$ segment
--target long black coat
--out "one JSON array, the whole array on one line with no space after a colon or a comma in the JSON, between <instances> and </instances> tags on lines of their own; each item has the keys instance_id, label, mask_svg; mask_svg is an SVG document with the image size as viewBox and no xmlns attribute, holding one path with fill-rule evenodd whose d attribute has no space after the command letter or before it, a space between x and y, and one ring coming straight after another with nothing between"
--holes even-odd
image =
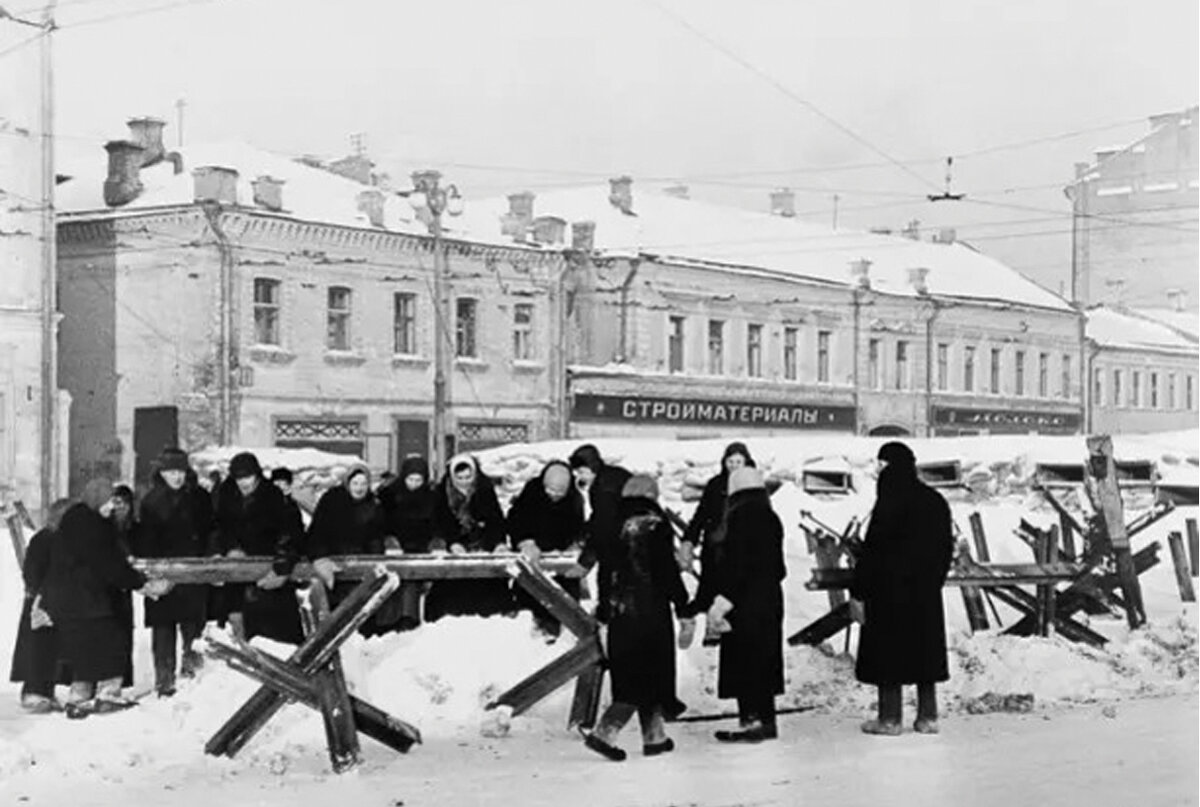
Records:
<instances>
[{"instance_id":1,"label":"long black coat","mask_svg":"<svg viewBox=\"0 0 1200 807\"><path fill-rule=\"evenodd\" d=\"M224 555L236 547L249 556L264 556L273 558L272 570L281 575L290 574L300 556L304 532L298 509L292 505L278 488L260 475L257 487L251 496L243 497L233 477L223 481L218 489L217 503L218 551ZM275 590L262 590L253 585L225 586L224 613L244 613L247 638L261 634L278 641L296 644L303 640L293 584L289 583Z\"/></svg>"},{"instance_id":2,"label":"long black coat","mask_svg":"<svg viewBox=\"0 0 1200 807\"><path fill-rule=\"evenodd\" d=\"M716 594L718 576L725 549L727 500L728 496L728 472L724 469L706 483L701 499L682 536L682 541L698 545L701 551L700 557L701 569L700 584L687 612L690 616L705 611L710 607Z\"/></svg>"},{"instance_id":3,"label":"long black coat","mask_svg":"<svg viewBox=\"0 0 1200 807\"><path fill-rule=\"evenodd\" d=\"M428 483L413 491L407 490L402 478L398 478L379 490L379 499L383 509L386 534L394 537L398 540L403 551L410 554L424 554L429 552L434 533L433 525L436 491Z\"/></svg>"},{"instance_id":4,"label":"long black coat","mask_svg":"<svg viewBox=\"0 0 1200 807\"><path fill-rule=\"evenodd\" d=\"M146 578L131 566L118 544L115 529L112 523L84 504L78 502L66 511L52 542L48 568L42 584L43 606L55 621L117 618L116 593L142 588Z\"/></svg>"},{"instance_id":5,"label":"long black coat","mask_svg":"<svg viewBox=\"0 0 1200 807\"><path fill-rule=\"evenodd\" d=\"M669 719L677 716L686 708L676 697L675 636L672 606L679 612L687 604L687 596L673 552L674 535L670 523L657 503L645 498L628 498L621 501L618 514L622 521L614 545L599 569L606 595L597 614L608 624L608 655L613 701L644 707L660 707Z\"/></svg>"},{"instance_id":6,"label":"long black coat","mask_svg":"<svg viewBox=\"0 0 1200 807\"><path fill-rule=\"evenodd\" d=\"M591 513L585 528L585 543L578 562L587 569L598 563L602 568L609 562L611 554L618 550L618 543L623 524L621 491L632 474L624 468L606 464L601 467L587 493ZM607 588L609 582L605 575L599 574L597 584L598 602L603 602L608 596Z\"/></svg>"},{"instance_id":7,"label":"long black coat","mask_svg":"<svg viewBox=\"0 0 1200 807\"><path fill-rule=\"evenodd\" d=\"M865 623L861 629L855 673L861 682L875 684L899 684L947 681L948 675L942 590L954 552L950 510L941 495L918 480L914 471L891 464L880 473L879 493L856 566L851 595L865 603Z\"/></svg>"},{"instance_id":8,"label":"long black coat","mask_svg":"<svg viewBox=\"0 0 1200 807\"><path fill-rule=\"evenodd\" d=\"M36 631L32 629L30 618L33 600L42 592L44 581L48 571L55 534L51 529L42 529L32 536L27 547L22 573L25 589L25 593L14 645L10 675L10 681L34 684L55 683L69 683L69 676L60 676L57 661L57 630L52 626L43 627Z\"/></svg>"},{"instance_id":9,"label":"long black coat","mask_svg":"<svg viewBox=\"0 0 1200 807\"><path fill-rule=\"evenodd\" d=\"M740 491L729 497L724 555L717 577L717 593L734 603L728 619L733 630L722 635L719 656L718 696L724 698L751 697L783 693L783 597L781 583L786 574L783 546L783 528L764 489Z\"/></svg>"},{"instance_id":10,"label":"long black coat","mask_svg":"<svg viewBox=\"0 0 1200 807\"><path fill-rule=\"evenodd\" d=\"M507 530L514 547L526 540L533 540L541 551L567 551L579 548L583 544L585 523L584 514L584 504L582 494L572 484L568 489L566 495L558 501L552 501L544 490L544 469L542 474L528 481L511 503L507 518Z\"/></svg>"},{"instance_id":11,"label":"long black coat","mask_svg":"<svg viewBox=\"0 0 1200 807\"><path fill-rule=\"evenodd\" d=\"M180 490L173 490L158 477L141 503L141 519L133 541L134 555L143 558L208 557L217 551L216 522L210 495L192 483L186 483ZM167 626L183 623L203 623L207 617L208 587L203 585L178 585L158 600L147 599L145 603L145 623L146 627Z\"/></svg>"}]
</instances>

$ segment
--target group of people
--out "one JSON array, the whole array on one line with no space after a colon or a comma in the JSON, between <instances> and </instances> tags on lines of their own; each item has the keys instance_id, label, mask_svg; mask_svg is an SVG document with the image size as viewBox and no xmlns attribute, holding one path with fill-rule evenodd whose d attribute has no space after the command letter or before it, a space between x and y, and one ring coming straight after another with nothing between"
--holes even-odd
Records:
<instances>
[{"instance_id":1,"label":"group of people","mask_svg":"<svg viewBox=\"0 0 1200 807\"><path fill-rule=\"evenodd\" d=\"M268 478L252 452L233 456L225 478L204 489L182 450L164 449L149 488L136 508L132 491L101 478L88 482L80 499L55 502L45 527L30 540L23 569L26 592L10 678L22 682L22 705L31 712L65 711L70 718L117 711L133 704L121 691L132 683L133 591L145 595L145 625L151 630L155 691L164 698L175 693L177 677L194 676L202 661L191 646L209 620L225 624L245 640L258 635L297 645L303 638L291 573L298 561L307 558L337 604L354 584L337 578L336 556L359 554L519 552L536 561L543 552L579 551L579 564L596 570L596 617L602 625L612 702L584 738L587 747L611 760L626 758L615 738L636 713L646 756L673 750L664 725L686 709L676 696L676 648L690 645L699 614L719 646L719 697L737 700L739 727L715 732L721 742L758 742L777 738L775 697L783 692L784 530L747 446L730 443L678 545L655 480L605 462L595 445L581 445L565 460L552 460L514 497L505 515L492 482L472 455L455 455L436 481L423 457L405 457L396 475L374 486L369 469L358 464L319 499L307 528L291 492L291 472L276 468ZM912 452L894 442L882 448L879 496L857 567L852 604L863 625L858 662L859 679L879 686L879 716L863 728L875 734L899 734L901 683L920 683L917 731L937 731L934 683L947 677L940 594L952 548L948 509L939 495L918 482ZM407 630L449 615L492 615L531 610L538 629L552 642L562 627L538 602L503 579L405 582L361 630L368 635ZM132 564L134 558L210 557L272 557L271 569L252 585L175 585L143 576ZM693 570L699 550L699 584L691 597L682 577ZM582 580L558 579L570 596L582 598ZM70 687L65 706L53 696L58 683Z\"/></svg>"}]
</instances>

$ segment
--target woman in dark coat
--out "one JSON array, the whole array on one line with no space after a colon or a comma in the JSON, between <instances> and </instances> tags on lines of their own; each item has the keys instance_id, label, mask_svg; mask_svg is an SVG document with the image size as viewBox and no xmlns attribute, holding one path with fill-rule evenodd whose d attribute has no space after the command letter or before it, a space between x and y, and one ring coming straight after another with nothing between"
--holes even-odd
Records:
<instances>
[{"instance_id":1,"label":"woman in dark coat","mask_svg":"<svg viewBox=\"0 0 1200 807\"><path fill-rule=\"evenodd\" d=\"M21 707L30 713L46 713L62 709L54 696L55 683L70 683L69 678L65 678L58 662L56 629L45 612L41 597L56 533L64 513L74 503L69 499L58 499L49 508L46 525L32 536L27 547L22 572L25 592L12 659L10 682L21 682Z\"/></svg>"},{"instance_id":2,"label":"woman in dark coat","mask_svg":"<svg viewBox=\"0 0 1200 807\"><path fill-rule=\"evenodd\" d=\"M786 575L782 524L772 508L760 471L746 466L730 473L725 549L719 570L714 600L709 612L709 622L719 627L725 621L730 629L722 634L720 642L718 697L738 700L739 731L716 731L717 740L728 742L756 742L777 738L775 696L783 692L783 597L781 583Z\"/></svg>"},{"instance_id":3,"label":"woman in dark coat","mask_svg":"<svg viewBox=\"0 0 1200 807\"><path fill-rule=\"evenodd\" d=\"M408 455L401 462L399 474L381 487L378 494L384 512L386 533L398 541L399 549L390 548L386 551L393 554L429 554L433 538L433 518L436 497L427 461L418 455ZM415 629L421 623L421 599L431 589L428 581L402 581L399 589L379 611L394 611L395 620L391 619L392 614L384 613L393 630L400 632Z\"/></svg>"},{"instance_id":4,"label":"woman in dark coat","mask_svg":"<svg viewBox=\"0 0 1200 807\"><path fill-rule=\"evenodd\" d=\"M383 511L371 487L370 471L363 465L354 465L348 472L342 484L329 489L321 497L316 506L307 536L307 553L318 569L322 568L321 561L340 555L380 555L389 547L399 547L398 542L385 536L386 525ZM388 617L396 616L390 609L380 608L359 630L365 636L380 635L387 632L392 622ZM330 605L335 608L359 583L354 580L340 580L332 586Z\"/></svg>"},{"instance_id":5,"label":"woman in dark coat","mask_svg":"<svg viewBox=\"0 0 1200 807\"><path fill-rule=\"evenodd\" d=\"M585 524L583 496L575 486L569 465L555 459L546 465L539 476L528 481L512 502L507 517L507 527L510 538L517 549L536 562L542 552L576 551L583 545ZM533 597L521 587L513 586L514 597L521 608L531 610L538 628L552 643L561 632L561 624ZM579 578L555 577L557 583L574 599L580 599L581 587Z\"/></svg>"},{"instance_id":6,"label":"woman in dark coat","mask_svg":"<svg viewBox=\"0 0 1200 807\"><path fill-rule=\"evenodd\" d=\"M57 627L60 658L70 667L72 680L67 712L69 717L85 717L89 714L115 711L133 704L121 697L122 678L128 663L128 632L119 609L117 592L140 589L146 585L146 577L131 567L118 542L115 529L109 517L113 506L113 486L107 479L96 479L88 483L83 494L83 501L70 507L64 515L52 547L49 568L43 584L43 605ZM155 595L162 589L153 588Z\"/></svg>"},{"instance_id":7,"label":"woman in dark coat","mask_svg":"<svg viewBox=\"0 0 1200 807\"><path fill-rule=\"evenodd\" d=\"M140 521L134 553L141 558L207 557L217 551L216 525L211 496L200 488L190 470L187 454L178 448L166 448L158 460L159 470L152 476L151 489L142 500ZM151 629L156 691L160 697L169 697L175 693L177 663L181 677L192 678L201 665L201 656L192 649L192 644L202 633L207 616L208 588L202 585L178 585L158 600L145 602L145 626ZM182 661L177 660L177 637L182 638Z\"/></svg>"},{"instance_id":8,"label":"woman in dark coat","mask_svg":"<svg viewBox=\"0 0 1200 807\"><path fill-rule=\"evenodd\" d=\"M118 484L113 489L113 506L109 517L114 526L118 546L125 557L131 560L135 555L134 547L138 540L140 524L135 511L135 499L133 491L128 485ZM122 687L131 687L134 681L133 672L134 615L132 592L123 590L114 590L114 606L125 629L126 643L126 664L122 679Z\"/></svg>"},{"instance_id":9,"label":"woman in dark coat","mask_svg":"<svg viewBox=\"0 0 1200 807\"><path fill-rule=\"evenodd\" d=\"M747 447L742 442L732 442L725 448L721 461L721 471L706 484L700 501L681 539L680 554L685 566L690 567L696 545L701 549L701 568L700 583L689 609L690 613L697 614L708 610L716 594L718 571L724 550L729 475L740 467L756 467ZM717 643L718 636L710 630L705 643L712 644Z\"/></svg>"},{"instance_id":10,"label":"woman in dark coat","mask_svg":"<svg viewBox=\"0 0 1200 807\"><path fill-rule=\"evenodd\" d=\"M619 512L621 524L616 547L600 565L599 574L606 579L606 598L599 603L597 617L607 624L607 656L611 679L612 702L601 717L594 732L585 735L586 746L617 762L626 756L614 743L616 736L636 711L641 726L644 755L651 756L671 751L675 744L664 734L664 718L676 718L686 707L676 698L675 637L672 608L681 618L688 599L673 552L674 532L657 501L657 485L650 476L634 476L625 484Z\"/></svg>"},{"instance_id":11,"label":"woman in dark coat","mask_svg":"<svg viewBox=\"0 0 1200 807\"><path fill-rule=\"evenodd\" d=\"M588 513L585 531L585 543L579 559L579 564L588 570L598 563L603 565L609 553L617 550L622 521L620 513L623 487L632 476L628 470L604 461L598 449L593 444L584 444L573 451L568 460L578 488L585 498ZM605 577L601 575L598 580L597 601L603 601L607 597Z\"/></svg>"},{"instance_id":12,"label":"woman in dark coat","mask_svg":"<svg viewBox=\"0 0 1200 807\"><path fill-rule=\"evenodd\" d=\"M240 630L246 639L259 635L290 644L299 644L303 639L295 594L296 586L287 580L300 556L304 532L297 510L289 505L282 492L265 478L258 460L252 453L244 452L232 457L228 476L219 486L217 501L218 552L231 557L262 556L273 558L272 569L254 585L225 585L224 589L227 600L224 607L235 630Z\"/></svg>"},{"instance_id":13,"label":"woman in dark coat","mask_svg":"<svg viewBox=\"0 0 1200 807\"><path fill-rule=\"evenodd\" d=\"M878 477L877 496L860 556L856 561L851 591L852 607L863 618L855 672L859 681L878 686L878 717L863 724L864 733L896 735L901 733L902 712L901 685L917 684L918 716L913 729L923 733L937 733L936 682L948 680L942 589L952 561L954 543L950 510L942 496L919 480L913 453L904 443L890 442L881 447L877 458L885 464Z\"/></svg>"},{"instance_id":14,"label":"woman in dark coat","mask_svg":"<svg viewBox=\"0 0 1200 807\"><path fill-rule=\"evenodd\" d=\"M436 491L434 512L432 550L458 554L504 551L508 550L504 518L491 479L484 476L474 456L462 454L453 457L447 467L447 471ZM485 616L513 611L507 580L468 580L440 581L434 584L426 600L426 621L432 622L446 615L474 615Z\"/></svg>"}]
</instances>

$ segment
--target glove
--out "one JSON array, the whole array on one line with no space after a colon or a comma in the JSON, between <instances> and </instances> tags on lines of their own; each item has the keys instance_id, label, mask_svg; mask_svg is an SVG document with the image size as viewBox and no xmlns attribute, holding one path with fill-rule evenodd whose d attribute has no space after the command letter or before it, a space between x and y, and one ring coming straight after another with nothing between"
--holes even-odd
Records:
<instances>
[{"instance_id":1,"label":"glove","mask_svg":"<svg viewBox=\"0 0 1200 807\"><path fill-rule=\"evenodd\" d=\"M467 549L463 544L459 543L452 543L449 548L451 554L456 555L463 555L467 554Z\"/></svg>"},{"instance_id":2,"label":"glove","mask_svg":"<svg viewBox=\"0 0 1200 807\"><path fill-rule=\"evenodd\" d=\"M173 582L163 579L151 579L146 582L140 592L145 596L156 600L168 593L173 587Z\"/></svg>"},{"instance_id":3,"label":"glove","mask_svg":"<svg viewBox=\"0 0 1200 807\"><path fill-rule=\"evenodd\" d=\"M693 543L686 541L681 541L676 550L676 561L680 571L685 572L693 570L695 561Z\"/></svg>"},{"instance_id":4,"label":"glove","mask_svg":"<svg viewBox=\"0 0 1200 807\"><path fill-rule=\"evenodd\" d=\"M260 589L267 590L274 590L280 588L288 581L288 577L278 574L271 570L256 582L256 586Z\"/></svg>"},{"instance_id":5,"label":"glove","mask_svg":"<svg viewBox=\"0 0 1200 807\"><path fill-rule=\"evenodd\" d=\"M243 558L247 556L245 552L242 549L234 547L236 548L231 549L226 553L226 557L233 558Z\"/></svg>"},{"instance_id":6,"label":"glove","mask_svg":"<svg viewBox=\"0 0 1200 807\"><path fill-rule=\"evenodd\" d=\"M679 649L684 650L688 649L691 645L694 639L696 628L695 618L681 618L679 621L679 629L677 637L677 645Z\"/></svg>"},{"instance_id":7,"label":"glove","mask_svg":"<svg viewBox=\"0 0 1200 807\"><path fill-rule=\"evenodd\" d=\"M498 543L492 551L494 555L506 555L513 554L512 548L506 543Z\"/></svg>"},{"instance_id":8,"label":"glove","mask_svg":"<svg viewBox=\"0 0 1200 807\"><path fill-rule=\"evenodd\" d=\"M41 596L39 595L34 600L31 606L30 615L31 630L37 630L49 627L53 627L54 623L48 612L44 610L41 604Z\"/></svg>"},{"instance_id":9,"label":"glove","mask_svg":"<svg viewBox=\"0 0 1200 807\"><path fill-rule=\"evenodd\" d=\"M540 560L541 556L541 552L535 541L531 539L524 539L519 544L519 550L524 557L532 563L536 565Z\"/></svg>"},{"instance_id":10,"label":"glove","mask_svg":"<svg viewBox=\"0 0 1200 807\"><path fill-rule=\"evenodd\" d=\"M733 629L727 619L728 614L735 608L732 603L722 595L718 595L714 600L707 613L707 630L712 633L723 633L728 632Z\"/></svg>"},{"instance_id":11,"label":"glove","mask_svg":"<svg viewBox=\"0 0 1200 807\"><path fill-rule=\"evenodd\" d=\"M335 562L328 558L319 558L313 562L313 571L327 589L333 588L335 582L336 574L339 568Z\"/></svg>"},{"instance_id":12,"label":"glove","mask_svg":"<svg viewBox=\"0 0 1200 807\"><path fill-rule=\"evenodd\" d=\"M396 538L390 536L385 539L384 546L384 554L388 556L402 556L404 552L399 542Z\"/></svg>"}]
</instances>

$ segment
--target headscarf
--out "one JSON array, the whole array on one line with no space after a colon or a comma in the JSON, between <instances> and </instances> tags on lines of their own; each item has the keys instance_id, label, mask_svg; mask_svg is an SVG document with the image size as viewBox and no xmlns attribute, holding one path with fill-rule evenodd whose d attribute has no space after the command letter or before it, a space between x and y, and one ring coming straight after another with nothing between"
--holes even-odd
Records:
<instances>
[{"instance_id":1,"label":"headscarf","mask_svg":"<svg viewBox=\"0 0 1200 807\"><path fill-rule=\"evenodd\" d=\"M721 462L721 471L725 472L725 462L730 456L739 455L744 458L746 467L757 467L747 447L743 442L735 441L727 445L722 455Z\"/></svg>"},{"instance_id":2,"label":"headscarf","mask_svg":"<svg viewBox=\"0 0 1200 807\"><path fill-rule=\"evenodd\" d=\"M98 512L102 506L111 499L114 493L114 488L111 480L102 477L92 479L86 484L81 497L82 502L91 509Z\"/></svg>"},{"instance_id":3,"label":"headscarf","mask_svg":"<svg viewBox=\"0 0 1200 807\"><path fill-rule=\"evenodd\" d=\"M468 454L460 454L452 457L448 465L449 470L446 488L447 502L450 510L454 515L463 533L468 534L474 529L475 521L470 511L471 500L479 484L479 468L474 458ZM458 480L456 472L461 470L465 467L472 471L470 479L465 485Z\"/></svg>"},{"instance_id":4,"label":"headscarf","mask_svg":"<svg viewBox=\"0 0 1200 807\"><path fill-rule=\"evenodd\" d=\"M583 467L591 469L594 473L599 474L604 464L599 451L593 444L584 444L573 451L569 458L569 464L572 469Z\"/></svg>"}]
</instances>

